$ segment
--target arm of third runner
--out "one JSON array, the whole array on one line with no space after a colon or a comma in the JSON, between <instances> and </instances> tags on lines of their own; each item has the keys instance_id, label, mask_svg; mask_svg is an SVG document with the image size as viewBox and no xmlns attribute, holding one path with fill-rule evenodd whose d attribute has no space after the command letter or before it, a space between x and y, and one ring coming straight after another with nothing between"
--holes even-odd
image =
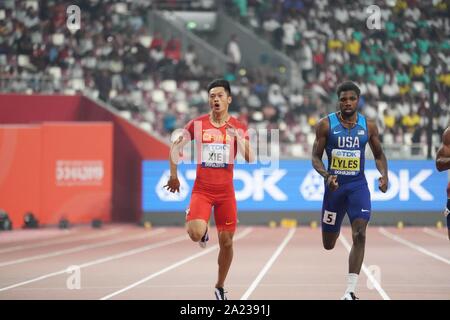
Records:
<instances>
[{"instance_id":1,"label":"arm of third runner","mask_svg":"<svg viewBox=\"0 0 450 320\"><path fill-rule=\"evenodd\" d=\"M436 167L438 171L442 171L450 169L450 128L448 128L444 131L442 139L442 143L437 152L436 157Z\"/></svg>"}]
</instances>

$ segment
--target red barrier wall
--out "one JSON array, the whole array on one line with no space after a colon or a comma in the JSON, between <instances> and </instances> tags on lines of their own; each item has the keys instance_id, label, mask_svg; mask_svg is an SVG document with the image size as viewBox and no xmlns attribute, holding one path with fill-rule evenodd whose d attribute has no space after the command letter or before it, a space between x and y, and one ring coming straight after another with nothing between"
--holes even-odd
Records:
<instances>
[{"instance_id":1,"label":"red barrier wall","mask_svg":"<svg viewBox=\"0 0 450 320\"><path fill-rule=\"evenodd\" d=\"M79 96L33 95L0 94L0 123L40 123L46 121L80 121L84 122L101 121L108 121L114 124L113 139L114 146L113 151L113 198L112 221L130 222L139 221L142 215L141 206L141 163L143 159L167 159L169 147L164 143L140 129L118 115L113 111L85 97Z\"/></svg>"},{"instance_id":2,"label":"red barrier wall","mask_svg":"<svg viewBox=\"0 0 450 320\"><path fill-rule=\"evenodd\" d=\"M7 211L13 222L15 228L22 226L24 213L28 211L33 212L41 224L57 224L61 217L67 217L71 223L89 223L94 217L110 222L112 195L112 125L108 123L68 123L45 123L39 126L35 125L28 127L6 126L0 127L0 161L2 169L0 181L0 206Z\"/></svg>"},{"instance_id":3,"label":"red barrier wall","mask_svg":"<svg viewBox=\"0 0 450 320\"><path fill-rule=\"evenodd\" d=\"M15 229L23 224L23 216L26 211L32 211L40 214L40 178L41 140L41 130L39 126L8 125L6 126L0 126L0 208L7 211L13 223Z\"/></svg>"},{"instance_id":4,"label":"red barrier wall","mask_svg":"<svg viewBox=\"0 0 450 320\"><path fill-rule=\"evenodd\" d=\"M111 221L112 187L113 126L109 123L45 123L42 128L41 201L41 211L45 216L47 223L56 223L63 216L67 217L71 222L89 222L95 217L107 221Z\"/></svg>"},{"instance_id":5,"label":"red barrier wall","mask_svg":"<svg viewBox=\"0 0 450 320\"><path fill-rule=\"evenodd\" d=\"M95 121L101 119L106 119L112 121L115 127L114 138L115 147L114 150L114 174L113 197L114 204L113 213L113 221L140 221L142 215L141 204L142 183L141 178L142 174L141 169L143 159L156 159L160 160L167 159L169 151L168 146L142 130L137 128L128 121L104 108L100 107L93 101L83 98L80 110L80 117L86 121Z\"/></svg>"}]
</instances>

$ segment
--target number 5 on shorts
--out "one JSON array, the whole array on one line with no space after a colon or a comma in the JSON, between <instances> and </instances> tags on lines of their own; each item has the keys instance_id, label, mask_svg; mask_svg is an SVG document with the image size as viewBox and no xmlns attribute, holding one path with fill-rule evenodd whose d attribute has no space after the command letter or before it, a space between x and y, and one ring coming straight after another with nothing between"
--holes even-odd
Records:
<instances>
[{"instance_id":1,"label":"number 5 on shorts","mask_svg":"<svg viewBox=\"0 0 450 320\"><path fill-rule=\"evenodd\" d=\"M334 225L335 225L337 212L332 212L325 210L324 213L323 217L323 221L325 224Z\"/></svg>"}]
</instances>

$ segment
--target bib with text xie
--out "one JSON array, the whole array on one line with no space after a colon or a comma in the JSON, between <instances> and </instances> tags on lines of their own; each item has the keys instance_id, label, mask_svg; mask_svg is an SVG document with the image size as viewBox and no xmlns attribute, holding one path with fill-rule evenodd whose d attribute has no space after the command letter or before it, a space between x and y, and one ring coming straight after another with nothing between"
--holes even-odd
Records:
<instances>
[{"instance_id":1,"label":"bib with text xie","mask_svg":"<svg viewBox=\"0 0 450 320\"><path fill-rule=\"evenodd\" d=\"M204 143L202 146L202 166L210 168L226 168L228 165L230 153L230 146L226 144L216 144L212 143L208 144Z\"/></svg>"}]
</instances>

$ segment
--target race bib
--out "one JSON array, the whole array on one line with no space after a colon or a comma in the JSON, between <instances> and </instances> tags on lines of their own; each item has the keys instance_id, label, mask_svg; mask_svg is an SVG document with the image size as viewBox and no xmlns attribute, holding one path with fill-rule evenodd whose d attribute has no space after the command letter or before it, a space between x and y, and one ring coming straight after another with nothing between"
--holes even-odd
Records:
<instances>
[{"instance_id":1,"label":"race bib","mask_svg":"<svg viewBox=\"0 0 450 320\"><path fill-rule=\"evenodd\" d=\"M203 143L202 146L202 166L210 168L226 168L228 165L230 153L230 146L226 144L207 144Z\"/></svg>"},{"instance_id":2,"label":"race bib","mask_svg":"<svg viewBox=\"0 0 450 320\"><path fill-rule=\"evenodd\" d=\"M340 175L357 175L360 170L360 162L361 150L349 150L333 149L331 155L332 153L331 162L331 169L333 174Z\"/></svg>"}]
</instances>

